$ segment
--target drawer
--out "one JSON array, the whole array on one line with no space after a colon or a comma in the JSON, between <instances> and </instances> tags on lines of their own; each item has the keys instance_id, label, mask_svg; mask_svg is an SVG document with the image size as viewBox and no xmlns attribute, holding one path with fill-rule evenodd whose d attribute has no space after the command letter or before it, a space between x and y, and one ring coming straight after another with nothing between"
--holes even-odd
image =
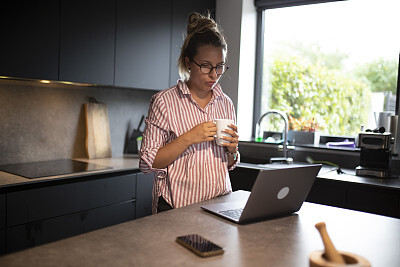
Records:
<instances>
[{"instance_id":1,"label":"drawer","mask_svg":"<svg viewBox=\"0 0 400 267\"><path fill-rule=\"evenodd\" d=\"M32 189L9 193L7 195L7 227L15 226L21 224L37 221L99 207L118 203L135 199L136 195L136 173L118 176L91 180Z\"/></svg>"},{"instance_id":2,"label":"drawer","mask_svg":"<svg viewBox=\"0 0 400 267\"><path fill-rule=\"evenodd\" d=\"M135 219L135 200L126 202L71 214L45 220L7 228L6 233L7 237L6 248L7 253L13 252L69 237L105 227Z\"/></svg>"},{"instance_id":3,"label":"drawer","mask_svg":"<svg viewBox=\"0 0 400 267\"><path fill-rule=\"evenodd\" d=\"M0 194L0 229L2 229L6 227L6 195L4 194Z\"/></svg>"}]
</instances>

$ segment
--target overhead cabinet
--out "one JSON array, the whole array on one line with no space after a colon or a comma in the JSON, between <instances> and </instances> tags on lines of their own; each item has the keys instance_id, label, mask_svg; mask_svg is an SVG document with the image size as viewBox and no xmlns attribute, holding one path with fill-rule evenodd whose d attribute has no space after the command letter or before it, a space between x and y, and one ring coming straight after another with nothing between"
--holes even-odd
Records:
<instances>
[{"instance_id":1,"label":"overhead cabinet","mask_svg":"<svg viewBox=\"0 0 400 267\"><path fill-rule=\"evenodd\" d=\"M93 84L109 85L113 85L114 79L115 28L115 12L116 4L115 0L92 0L88 1L70 0L61 0L61 7L60 38L60 67L59 80Z\"/></svg>"},{"instance_id":2,"label":"overhead cabinet","mask_svg":"<svg viewBox=\"0 0 400 267\"><path fill-rule=\"evenodd\" d=\"M195 11L204 14L209 11L213 16L215 11L215 0L188 1L186 0L173 0L172 18L171 39L171 49L170 56L171 54L170 69L170 77L169 86L174 86L179 78L179 74L177 66L177 61L179 57L180 53L181 47L183 43L186 31L186 25L187 17L189 13Z\"/></svg>"},{"instance_id":3,"label":"overhead cabinet","mask_svg":"<svg viewBox=\"0 0 400 267\"><path fill-rule=\"evenodd\" d=\"M116 56L115 69L115 85L120 86L137 88L158 90L167 88L169 83L169 76L171 36L171 8L172 4L171 0L141 1L118 0L117 9Z\"/></svg>"},{"instance_id":4,"label":"overhead cabinet","mask_svg":"<svg viewBox=\"0 0 400 267\"><path fill-rule=\"evenodd\" d=\"M41 79L58 80L59 37L59 13L60 5L59 1L47 0L35 1L7 1L1 4L0 13L1 36L0 49L0 76L37 79Z\"/></svg>"},{"instance_id":5,"label":"overhead cabinet","mask_svg":"<svg viewBox=\"0 0 400 267\"><path fill-rule=\"evenodd\" d=\"M207 10L215 11L215 0L198 0L194 1L176 0L133 1L129 0L87 0L83 1L73 0L48 1L24 1L24 3L8 1L0 10L0 20L2 27L2 33L0 69L0 76L54 80L142 89L161 90L175 84L178 78L177 60L183 40L187 15L194 10L203 13Z\"/></svg>"}]
</instances>

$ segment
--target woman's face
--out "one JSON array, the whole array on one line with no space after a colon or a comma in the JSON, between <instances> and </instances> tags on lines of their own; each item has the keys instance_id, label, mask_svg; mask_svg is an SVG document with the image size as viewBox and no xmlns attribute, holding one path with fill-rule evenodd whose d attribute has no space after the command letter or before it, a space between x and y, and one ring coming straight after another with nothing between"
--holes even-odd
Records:
<instances>
[{"instance_id":1,"label":"woman's face","mask_svg":"<svg viewBox=\"0 0 400 267\"><path fill-rule=\"evenodd\" d=\"M215 67L213 68L211 72L207 74L203 73L200 69L200 65L206 64L210 65L210 64L214 67L218 66L225 63L226 54L225 50L221 47L217 47L210 45L199 46L196 56L191 60L187 57L185 58L186 64L190 69L190 76L187 82L188 85L191 90L206 91L210 91L220 79L221 75L217 75Z\"/></svg>"}]
</instances>

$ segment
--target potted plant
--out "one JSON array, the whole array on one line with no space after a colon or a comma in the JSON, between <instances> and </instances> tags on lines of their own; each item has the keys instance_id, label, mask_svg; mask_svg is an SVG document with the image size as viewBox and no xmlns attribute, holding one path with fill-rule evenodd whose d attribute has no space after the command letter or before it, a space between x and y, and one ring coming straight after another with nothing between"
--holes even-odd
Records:
<instances>
[{"instance_id":1,"label":"potted plant","mask_svg":"<svg viewBox=\"0 0 400 267\"><path fill-rule=\"evenodd\" d=\"M319 145L320 138L319 129L320 128L315 118L306 119L302 117L300 118L296 118L289 115L289 124L288 141L293 145L300 144L304 144Z\"/></svg>"}]
</instances>

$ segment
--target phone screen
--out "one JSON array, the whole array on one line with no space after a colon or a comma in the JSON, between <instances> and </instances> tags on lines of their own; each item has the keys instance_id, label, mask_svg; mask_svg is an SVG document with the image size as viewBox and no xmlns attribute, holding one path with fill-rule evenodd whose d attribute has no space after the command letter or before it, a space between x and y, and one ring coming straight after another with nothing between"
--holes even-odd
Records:
<instances>
[{"instance_id":1,"label":"phone screen","mask_svg":"<svg viewBox=\"0 0 400 267\"><path fill-rule=\"evenodd\" d=\"M209 256L221 254L223 253L223 248L200 236L196 234L191 234L193 235L189 235L177 237L176 241L187 248L191 250L197 254L204 257Z\"/></svg>"}]
</instances>

